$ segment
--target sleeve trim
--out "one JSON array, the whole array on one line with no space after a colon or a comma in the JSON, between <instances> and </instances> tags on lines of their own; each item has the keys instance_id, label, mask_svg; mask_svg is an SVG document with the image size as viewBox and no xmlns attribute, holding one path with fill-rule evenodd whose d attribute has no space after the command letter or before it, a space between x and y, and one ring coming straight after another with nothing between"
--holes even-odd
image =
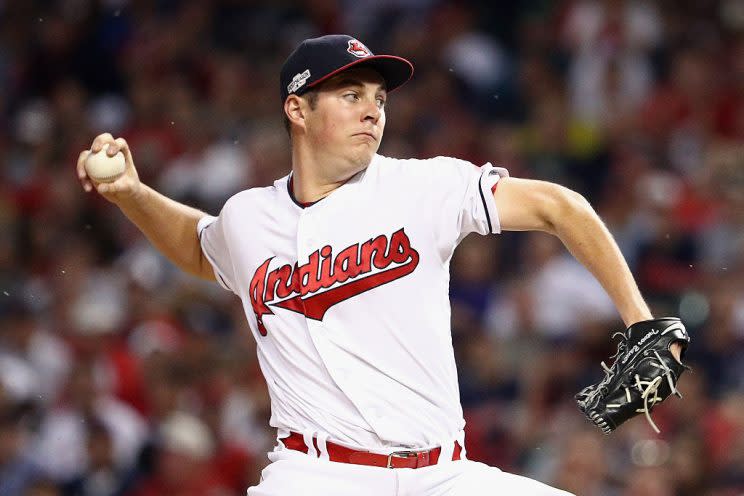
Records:
<instances>
[{"instance_id":1,"label":"sleeve trim","mask_svg":"<svg viewBox=\"0 0 744 496\"><path fill-rule=\"evenodd\" d=\"M480 196L485 210L486 218L490 232L497 235L501 230L498 213L493 195L499 180L504 177L508 177L508 172L505 168L495 167L491 163L487 163L482 166L482 172L479 181Z\"/></svg>"},{"instance_id":2,"label":"sleeve trim","mask_svg":"<svg viewBox=\"0 0 744 496\"><path fill-rule=\"evenodd\" d=\"M489 232L494 233L493 224L492 224L489 212L489 207L484 196L483 187L483 174L479 179L479 191L485 210L486 218L488 225Z\"/></svg>"}]
</instances>

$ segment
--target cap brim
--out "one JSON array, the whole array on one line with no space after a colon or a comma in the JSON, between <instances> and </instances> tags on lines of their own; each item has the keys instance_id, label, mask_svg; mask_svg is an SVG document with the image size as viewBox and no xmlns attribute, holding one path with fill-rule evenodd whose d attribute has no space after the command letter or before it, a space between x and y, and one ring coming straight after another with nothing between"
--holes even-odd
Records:
<instances>
[{"instance_id":1,"label":"cap brim","mask_svg":"<svg viewBox=\"0 0 744 496\"><path fill-rule=\"evenodd\" d=\"M401 86L411 79L414 71L414 68L411 62L404 58L390 55L374 55L351 62L337 69L308 85L308 89L316 86L334 76L350 68L361 66L371 67L379 73L385 81L386 91L390 92Z\"/></svg>"}]
</instances>

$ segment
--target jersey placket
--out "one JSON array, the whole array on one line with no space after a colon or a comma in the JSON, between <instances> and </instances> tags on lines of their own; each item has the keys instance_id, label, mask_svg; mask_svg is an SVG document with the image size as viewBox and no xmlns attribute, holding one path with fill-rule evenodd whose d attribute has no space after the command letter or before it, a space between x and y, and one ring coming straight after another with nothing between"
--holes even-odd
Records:
<instances>
[{"instance_id":1,"label":"jersey placket","mask_svg":"<svg viewBox=\"0 0 744 496\"><path fill-rule=\"evenodd\" d=\"M309 332L310 337L329 374L340 390L357 409L360 414L378 436L383 437L385 416L362 391L354 387L359 380L354 373L359 364L353 364L354 357L339 351L334 344L330 343L324 333L323 322L303 315ZM298 267L308 263L312 254L322 248L326 234L322 232L324 220L330 218L343 218L342 213L334 211L339 198L343 194L343 190L334 193L334 197L326 197L323 201L302 209L299 216L297 227L297 245ZM334 226L334 229L342 229L342 226Z\"/></svg>"},{"instance_id":2,"label":"jersey placket","mask_svg":"<svg viewBox=\"0 0 744 496\"><path fill-rule=\"evenodd\" d=\"M314 229L312 216L310 208L303 208L300 213L297 225L296 247L297 259L297 267L301 267L309 262L310 256L317 249L316 242L317 230ZM304 281L300 280L300 285L302 288ZM303 315L306 315L303 304ZM305 318L308 322L312 319Z\"/></svg>"}]
</instances>

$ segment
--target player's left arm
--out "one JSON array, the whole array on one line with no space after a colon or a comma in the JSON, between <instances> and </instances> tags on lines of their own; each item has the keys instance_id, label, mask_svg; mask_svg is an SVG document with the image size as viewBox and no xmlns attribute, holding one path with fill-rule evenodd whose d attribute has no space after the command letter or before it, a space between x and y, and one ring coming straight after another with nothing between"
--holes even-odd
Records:
<instances>
[{"instance_id":1,"label":"player's left arm","mask_svg":"<svg viewBox=\"0 0 744 496\"><path fill-rule=\"evenodd\" d=\"M626 326L654 318L640 292L629 268L612 235L587 200L580 194L560 185L548 182L517 178L502 178L494 191L494 197L498 212L501 229L511 231L543 231L557 236L573 256L589 270L600 283L613 301ZM681 347L676 345L671 349L679 360Z\"/></svg>"}]
</instances>

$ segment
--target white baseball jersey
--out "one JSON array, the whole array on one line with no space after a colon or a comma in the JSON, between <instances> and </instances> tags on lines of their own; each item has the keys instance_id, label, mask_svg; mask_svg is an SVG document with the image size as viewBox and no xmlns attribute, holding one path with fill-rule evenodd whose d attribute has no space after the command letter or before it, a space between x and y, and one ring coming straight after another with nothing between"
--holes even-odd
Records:
<instances>
[{"instance_id":1,"label":"white baseball jersey","mask_svg":"<svg viewBox=\"0 0 744 496\"><path fill-rule=\"evenodd\" d=\"M478 167L466 161L443 157L426 160L399 160L376 155L368 168L313 205L302 207L291 194L291 174L275 182L273 186L246 190L229 199L218 217L204 217L197 226L202 246L220 284L240 297L257 344L258 360L268 385L272 409L270 424L278 429L280 437L288 431L315 434L346 445L378 452L445 445L461 438L464 425L451 339L449 289L449 263L456 245L470 232L485 234L501 231L492 190L507 171L488 164Z\"/></svg>"}]
</instances>

